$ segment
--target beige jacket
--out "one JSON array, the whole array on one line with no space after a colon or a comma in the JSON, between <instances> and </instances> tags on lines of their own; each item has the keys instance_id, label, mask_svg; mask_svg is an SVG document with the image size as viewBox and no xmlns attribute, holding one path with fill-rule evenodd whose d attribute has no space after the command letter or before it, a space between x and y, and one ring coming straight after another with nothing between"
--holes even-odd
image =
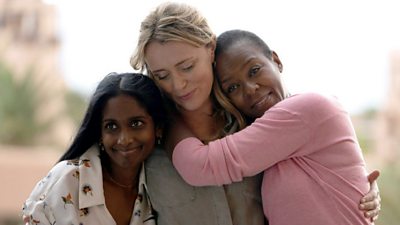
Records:
<instances>
[{"instance_id":1,"label":"beige jacket","mask_svg":"<svg viewBox=\"0 0 400 225\"><path fill-rule=\"evenodd\" d=\"M174 168L171 161L163 150L157 148L145 163L148 194L152 203L153 208L157 213L157 225L263 225L268 223L265 220L262 208L261 196L260 192L261 188L262 175L260 174L254 177L247 178L240 182L225 186L195 187L186 184Z\"/></svg>"}]
</instances>

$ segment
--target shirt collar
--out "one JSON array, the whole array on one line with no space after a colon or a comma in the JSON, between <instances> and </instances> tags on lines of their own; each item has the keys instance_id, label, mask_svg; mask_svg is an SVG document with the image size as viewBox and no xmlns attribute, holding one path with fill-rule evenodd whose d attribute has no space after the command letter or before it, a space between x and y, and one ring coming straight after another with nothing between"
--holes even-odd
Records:
<instances>
[{"instance_id":1,"label":"shirt collar","mask_svg":"<svg viewBox=\"0 0 400 225\"><path fill-rule=\"evenodd\" d=\"M98 205L105 205L104 191L103 186L103 179L101 163L100 156L100 151L97 145L94 145L79 158L79 209L87 208ZM142 197L146 199L151 210L151 204L149 200L147 195L148 191L146 183L146 179L144 163L142 163L142 167L140 172L138 192Z\"/></svg>"},{"instance_id":2,"label":"shirt collar","mask_svg":"<svg viewBox=\"0 0 400 225\"><path fill-rule=\"evenodd\" d=\"M105 204L104 192L103 187L103 183L102 170L100 158L100 152L98 146L94 145L83 154L79 159L79 208L81 209L93 206Z\"/></svg>"}]
</instances>

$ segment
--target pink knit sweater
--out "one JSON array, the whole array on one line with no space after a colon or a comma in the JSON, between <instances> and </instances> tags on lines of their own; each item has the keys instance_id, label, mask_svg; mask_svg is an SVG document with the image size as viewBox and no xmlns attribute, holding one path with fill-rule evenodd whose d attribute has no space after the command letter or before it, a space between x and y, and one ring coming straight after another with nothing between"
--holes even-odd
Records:
<instances>
[{"instance_id":1,"label":"pink knit sweater","mask_svg":"<svg viewBox=\"0 0 400 225\"><path fill-rule=\"evenodd\" d=\"M176 146L173 156L173 163L183 178L190 184L195 186L220 185L238 181L247 176L251 176L264 171L264 178L262 186L262 192L264 212L269 221L270 225L318 225L371 224L358 208L359 201L369 189L365 164L349 116L342 108L336 99L322 96L318 94L309 93L292 96L278 103L244 130L205 145L196 138L186 138Z\"/></svg>"}]
</instances>

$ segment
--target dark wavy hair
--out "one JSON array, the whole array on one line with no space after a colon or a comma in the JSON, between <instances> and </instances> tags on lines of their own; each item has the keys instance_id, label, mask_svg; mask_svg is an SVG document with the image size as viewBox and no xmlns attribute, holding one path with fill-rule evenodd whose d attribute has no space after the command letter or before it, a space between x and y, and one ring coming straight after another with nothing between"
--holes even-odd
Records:
<instances>
[{"instance_id":1,"label":"dark wavy hair","mask_svg":"<svg viewBox=\"0 0 400 225\"><path fill-rule=\"evenodd\" d=\"M165 128L166 114L159 89L150 78L144 75L136 73L124 73L120 74L114 73L110 73L100 82L91 98L87 109L76 136L68 149L61 157L59 161L75 159L83 155L93 144L98 144L101 138L101 124L103 111L108 100L121 94L129 95L136 99L147 111L153 119L155 127Z\"/></svg>"}]
</instances>

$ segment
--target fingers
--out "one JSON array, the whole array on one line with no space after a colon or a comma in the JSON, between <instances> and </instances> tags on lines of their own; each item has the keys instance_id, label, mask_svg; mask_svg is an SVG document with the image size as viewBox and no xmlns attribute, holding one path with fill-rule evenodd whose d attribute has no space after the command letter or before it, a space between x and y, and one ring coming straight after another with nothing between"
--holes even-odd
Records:
<instances>
[{"instance_id":1,"label":"fingers","mask_svg":"<svg viewBox=\"0 0 400 225\"><path fill-rule=\"evenodd\" d=\"M372 223L373 222L378 218L379 212L381 208L380 202L381 200L379 193L379 189L376 181L380 174L379 170L375 170L368 175L368 180L370 183L370 190L361 200L361 204L360 202L359 208L365 211L364 214L365 217L370 219Z\"/></svg>"},{"instance_id":2,"label":"fingers","mask_svg":"<svg viewBox=\"0 0 400 225\"><path fill-rule=\"evenodd\" d=\"M366 194L361 200L361 204L372 202L378 200L379 200L380 203L380 198L379 191L374 189L373 187L371 190L371 191Z\"/></svg>"},{"instance_id":3,"label":"fingers","mask_svg":"<svg viewBox=\"0 0 400 225\"><path fill-rule=\"evenodd\" d=\"M366 218L370 218L371 221L375 221L378 218L379 214L380 208L376 208L375 210L371 210L371 211L364 212L364 215Z\"/></svg>"},{"instance_id":4,"label":"fingers","mask_svg":"<svg viewBox=\"0 0 400 225\"><path fill-rule=\"evenodd\" d=\"M377 198L372 201L370 201L363 203L360 204L360 209L361 209L367 212L377 210L375 209L380 209L380 200Z\"/></svg>"},{"instance_id":5,"label":"fingers","mask_svg":"<svg viewBox=\"0 0 400 225\"><path fill-rule=\"evenodd\" d=\"M377 180L377 179L380 175L380 172L377 170L375 170L369 174L368 177L368 181L371 183Z\"/></svg>"}]
</instances>

